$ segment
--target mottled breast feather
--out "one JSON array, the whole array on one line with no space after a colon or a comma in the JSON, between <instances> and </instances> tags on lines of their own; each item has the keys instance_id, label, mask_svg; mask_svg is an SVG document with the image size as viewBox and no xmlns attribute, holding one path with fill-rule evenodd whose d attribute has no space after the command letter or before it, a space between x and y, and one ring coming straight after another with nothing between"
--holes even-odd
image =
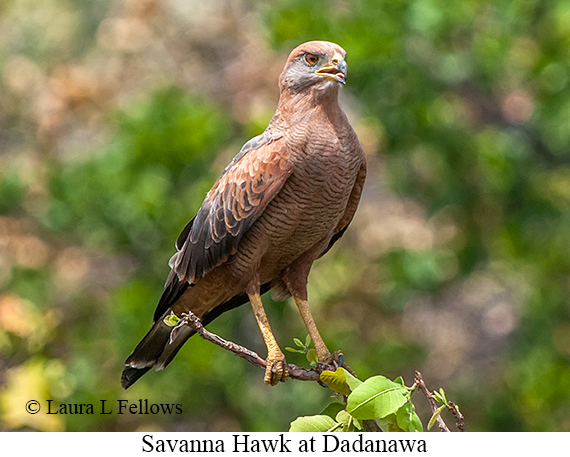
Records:
<instances>
[{"instance_id":1,"label":"mottled breast feather","mask_svg":"<svg viewBox=\"0 0 570 457\"><path fill-rule=\"evenodd\" d=\"M273 135L266 132L247 143L218 179L208 194L194 219L186 226L177 242L178 252L170 259L170 266L181 282L194 283L228 258L231 254L235 253L241 238L279 191L292 172L293 166L287 159L285 142L280 134Z\"/></svg>"}]
</instances>

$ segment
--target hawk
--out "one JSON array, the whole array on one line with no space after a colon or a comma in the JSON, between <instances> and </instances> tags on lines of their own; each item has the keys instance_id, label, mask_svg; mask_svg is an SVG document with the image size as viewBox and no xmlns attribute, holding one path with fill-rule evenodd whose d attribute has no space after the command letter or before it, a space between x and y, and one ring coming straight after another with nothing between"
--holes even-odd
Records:
<instances>
[{"instance_id":1,"label":"hawk","mask_svg":"<svg viewBox=\"0 0 570 457\"><path fill-rule=\"evenodd\" d=\"M276 111L265 131L245 144L214 184L194 218L184 228L176 243L177 251L169 262L171 270L154 315L152 328L126 360L121 382L125 390L154 366L156 371L164 369L194 332L185 325L171 341L171 328L164 319L174 313L177 317L191 310L206 325L222 313L250 301L268 352L264 383L273 385L288 378L287 363L268 322L260 295L272 288L279 299L292 296L314 344L319 362L330 362L332 357L318 331L307 302L307 280L313 262L325 254L343 234L353 218L359 202L366 173L365 155L354 131L338 103L339 90L347 78L346 52L336 44L324 41L311 41L296 47L289 56L279 79L280 97Z\"/></svg>"}]
</instances>

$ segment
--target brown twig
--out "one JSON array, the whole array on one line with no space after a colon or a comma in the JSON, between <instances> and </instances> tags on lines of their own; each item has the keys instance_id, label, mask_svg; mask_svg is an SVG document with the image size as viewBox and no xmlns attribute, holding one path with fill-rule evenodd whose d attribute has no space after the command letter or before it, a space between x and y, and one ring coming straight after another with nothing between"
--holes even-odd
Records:
<instances>
[{"instance_id":1,"label":"brown twig","mask_svg":"<svg viewBox=\"0 0 570 457\"><path fill-rule=\"evenodd\" d=\"M436 414L440 408L437 405L432 392L430 392L426 385L420 372L416 370L415 375L415 385L419 387L426 397L431 408L432 414ZM449 409L456 419L456 425L459 431L465 431L465 427L464 418L456 404L452 402L447 402L447 408ZM438 414L436 419L439 427L442 432L450 432L450 430L444 421L442 417Z\"/></svg>"},{"instance_id":2,"label":"brown twig","mask_svg":"<svg viewBox=\"0 0 570 457\"><path fill-rule=\"evenodd\" d=\"M458 406L453 402L449 401L448 403L451 407L450 410L453 415L454 415L456 422L456 427L457 427L459 431L464 432L465 430L465 423L463 414L460 412Z\"/></svg>"}]
</instances>

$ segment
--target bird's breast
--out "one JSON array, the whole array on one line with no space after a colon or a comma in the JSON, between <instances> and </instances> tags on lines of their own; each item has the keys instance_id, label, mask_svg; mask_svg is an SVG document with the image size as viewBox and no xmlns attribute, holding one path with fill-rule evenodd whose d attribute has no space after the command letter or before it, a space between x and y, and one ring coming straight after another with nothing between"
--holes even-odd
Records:
<instances>
[{"instance_id":1,"label":"bird's breast","mask_svg":"<svg viewBox=\"0 0 570 457\"><path fill-rule=\"evenodd\" d=\"M257 269L263 282L270 280L299 257L310 251L321 252L327 247L344 214L364 158L356 136L350 127L340 131L330 124L320 122L318 129L316 123L308 123L294 127L287 136L287 156L293 167L293 171L281 189L244 236L236 254L229 265L233 277L247 277L251 271Z\"/></svg>"},{"instance_id":2,"label":"bird's breast","mask_svg":"<svg viewBox=\"0 0 570 457\"><path fill-rule=\"evenodd\" d=\"M347 151L341 141L328 141L324 139L317 141L314 137L309 147L300 145L298 152L292 147L292 153L297 155L294 170L279 193L268 206L259 220L252 228L251 239L264 240L265 249L264 258L273 260L273 253L279 253L279 263L286 264L318 244L328 244L346 208L349 197L352 191L361 162L358 154Z\"/></svg>"}]
</instances>

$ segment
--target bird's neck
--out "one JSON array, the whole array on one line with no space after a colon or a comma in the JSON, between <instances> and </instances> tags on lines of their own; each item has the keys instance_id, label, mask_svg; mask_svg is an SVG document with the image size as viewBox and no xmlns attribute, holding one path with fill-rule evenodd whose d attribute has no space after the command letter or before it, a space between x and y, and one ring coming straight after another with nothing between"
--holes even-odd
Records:
<instances>
[{"instance_id":1,"label":"bird's neck","mask_svg":"<svg viewBox=\"0 0 570 457\"><path fill-rule=\"evenodd\" d=\"M342 111L338 102L339 87L336 85L323 89L315 88L311 90L299 92L294 92L288 89L282 89L277 109L270 123L270 127L280 128L293 126L296 124L305 122L317 113L322 114L334 122L342 117Z\"/></svg>"}]
</instances>

